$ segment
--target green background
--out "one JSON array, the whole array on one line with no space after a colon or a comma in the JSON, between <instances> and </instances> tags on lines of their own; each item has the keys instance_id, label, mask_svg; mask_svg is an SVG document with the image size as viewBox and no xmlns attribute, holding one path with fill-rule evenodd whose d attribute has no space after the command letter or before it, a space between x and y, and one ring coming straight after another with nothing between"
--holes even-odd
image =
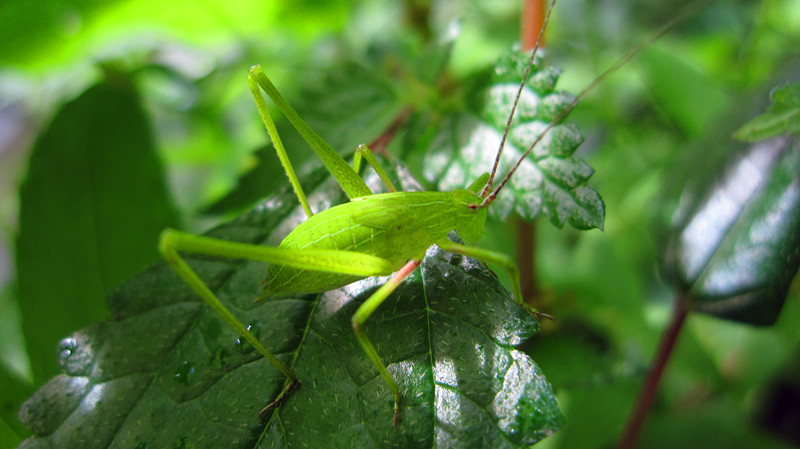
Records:
<instances>
[{"instance_id":1,"label":"green background","mask_svg":"<svg viewBox=\"0 0 800 449\"><path fill-rule=\"evenodd\" d=\"M103 295L111 288L157 259L155 236L167 224L201 232L233 215L254 200L247 192L270 192L285 183L280 169L266 163L248 178L244 175L270 156L245 83L247 67L258 62L309 122L335 147L345 151L376 136L404 105L425 111L415 129L424 137L440 113L463 107L466 99L441 93L464 91L519 38L519 4L471 1L180 2L34 2L9 0L0 5L0 109L3 127L0 149L0 377L0 446L14 447L29 434L15 418L19 404L57 371L57 339L109 316ZM688 178L699 184L711 184L720 164L743 147L729 135L767 107L769 89L796 79L800 5L787 0L768 2L711 2L593 91L571 117L588 139L578 152L596 171L591 183L606 202L605 231L558 230L539 218L537 226L536 266L543 305L560 320L546 326L527 349L553 385L568 424L541 447L606 447L618 439L676 295L663 270L671 221ZM800 390L798 288L794 285L775 326L758 328L694 314L689 318L643 434L641 447L787 447L793 441L780 436L780 423L799 409L776 407L776 401ZM668 20L686 2L628 2L614 5L561 1L548 32L548 61L563 70L559 88L577 92L619 57ZM114 173L102 164L102 152L85 155L97 169L75 175L68 164L46 154L71 146L80 149L133 144L147 149L148 173L161 173L157 180L133 176L139 169ZM52 121L62 106L87 91L100 79L112 80L122 93L105 108L73 111L74 123ZM506 224L492 223L484 245L513 254L518 244ZM426 53L456 28L460 30L443 78L438 74L440 56ZM397 143L393 149L422 180L423 152ZM47 219L60 207L74 212L90 199L91 207L72 221ZM33 142L44 151L43 165L52 172L34 172ZM114 127L125 124L142 131L128 138ZM391 89L361 90L376 78ZM43 289L48 302L33 301L31 289ZM340 69L343 64L356 64L364 71ZM311 154L301 147L297 165ZM77 300L73 288L91 292ZM77 131L92 116L85 135Z\"/></svg>"}]
</instances>

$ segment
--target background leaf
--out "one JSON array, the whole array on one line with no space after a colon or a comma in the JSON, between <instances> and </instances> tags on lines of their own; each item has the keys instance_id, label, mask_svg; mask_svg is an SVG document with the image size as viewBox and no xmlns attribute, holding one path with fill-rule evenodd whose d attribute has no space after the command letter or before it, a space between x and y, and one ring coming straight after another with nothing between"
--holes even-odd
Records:
<instances>
[{"instance_id":1,"label":"background leaf","mask_svg":"<svg viewBox=\"0 0 800 449\"><path fill-rule=\"evenodd\" d=\"M774 323L780 311L791 283L800 265L800 235L797 231L800 224L800 147L798 138L783 136L751 145L743 154L735 154L719 179L703 192L686 192L687 200L695 203L678 213L679 226L671 242L667 263L681 290L685 292L693 309L730 319L753 324L769 325Z\"/></svg>"},{"instance_id":2,"label":"background leaf","mask_svg":"<svg viewBox=\"0 0 800 449\"><path fill-rule=\"evenodd\" d=\"M642 66L650 91L656 98L662 112L684 133L691 136L700 135L704 129L712 125L714 121L729 104L725 94L719 86L706 76L669 52L660 50L656 47L651 47L641 55L637 62ZM674 92L681 92L678 96Z\"/></svg>"},{"instance_id":3,"label":"background leaf","mask_svg":"<svg viewBox=\"0 0 800 449\"><path fill-rule=\"evenodd\" d=\"M26 382L16 373L3 366L0 366L0 447L16 447L22 440L30 434L29 429L21 423L17 415L17 409L19 404L31 395L32 392Z\"/></svg>"},{"instance_id":4,"label":"background leaf","mask_svg":"<svg viewBox=\"0 0 800 449\"><path fill-rule=\"evenodd\" d=\"M53 379L24 405L21 414L37 435L20 447L112 447L190 445L197 447L377 447L394 446L525 447L557 431L564 421L549 385L531 358L513 348L538 330L538 323L516 303L489 270L475 261L431 248L422 266L367 322L365 330L402 388L402 420L397 431L391 427L391 392L367 359L353 335L350 320L358 305L386 280L375 277L325 294L273 299L255 305L266 264L198 257L189 261L242 321L249 324L258 337L294 370L303 384L263 425L257 412L280 391L284 378L249 347L239 346L237 336L195 296L163 263L153 266L117 289L109 298L113 320L91 326L62 341L61 363L65 373ZM268 244L280 240L303 216L292 193L285 191L252 211L209 233L215 237ZM304 182L312 202L326 201L339 190L320 169Z\"/></svg>"},{"instance_id":5,"label":"background leaf","mask_svg":"<svg viewBox=\"0 0 800 449\"><path fill-rule=\"evenodd\" d=\"M35 379L42 381L59 372L56 358L58 341L74 330L108 316L103 298L109 290L143 267L157 259L156 245L158 233L166 226L175 225L177 218L164 182L162 168L156 154L148 122L140 105L136 92L124 76L118 75L96 85L62 108L35 144L20 195L20 231L17 241L17 259L21 311L26 317L23 328Z\"/></svg>"}]
</instances>

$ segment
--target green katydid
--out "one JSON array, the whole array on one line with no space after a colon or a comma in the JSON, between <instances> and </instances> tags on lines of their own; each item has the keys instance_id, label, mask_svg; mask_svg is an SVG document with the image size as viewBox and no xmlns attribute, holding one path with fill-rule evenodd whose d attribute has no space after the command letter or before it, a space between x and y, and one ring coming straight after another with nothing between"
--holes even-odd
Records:
<instances>
[{"instance_id":1,"label":"green katydid","mask_svg":"<svg viewBox=\"0 0 800 449\"><path fill-rule=\"evenodd\" d=\"M250 87L265 126L291 183L308 219L299 225L276 247L230 242L167 229L161 235L160 250L169 264L203 299L203 300L288 379L276 398L262 410L262 414L282 404L299 384L299 379L249 332L246 328L216 297L179 254L183 252L269 262L265 286L261 298L286 294L315 293L335 289L371 276L393 276L360 306L352 318L353 331L363 350L392 392L394 402L392 423L396 424L400 416L400 389L362 328L368 318L408 275L418 267L428 248L435 244L445 250L501 266L508 271L515 300L537 317L547 316L524 304L521 292L518 268L508 255L475 246L484 234L487 209L523 161L547 132L575 107L578 101L596 82L585 89L548 125L500 182L493 188L503 144L499 148L492 172L485 174L464 189L447 192L398 192L370 150L364 146L358 147L352 167L308 126L282 96L259 66L253 66L249 75ZM270 115L262 91L266 93L311 147L342 188L350 201L313 214ZM373 194L358 173L363 158L371 165L382 179L389 193ZM537 45L533 50L517 96L518 101L536 54ZM454 230L467 244L449 241L448 234ZM600 76L598 80L615 70L631 56L634 51ZM516 106L515 100L506 129L507 134Z\"/></svg>"},{"instance_id":2,"label":"green katydid","mask_svg":"<svg viewBox=\"0 0 800 449\"><path fill-rule=\"evenodd\" d=\"M263 120L295 191L309 218L293 230L277 248L224 241L167 229L161 235L160 250L170 265L221 317L287 377L287 383L276 399L263 410L268 410L280 404L298 384L298 379L233 316L180 256L179 251L270 262L263 296L320 292L338 288L369 276L395 275L361 305L352 318L353 329L360 344L391 390L394 398L393 423L399 418L400 390L361 327L371 314L420 263L428 247L435 244L446 250L503 266L509 271L516 300L523 306L518 271L512 259L503 254L453 242L446 237L454 229L467 244L475 245L485 233L486 208L497 193L486 190L490 177L487 173L466 189L449 192L397 192L373 154L363 145L356 153L355 168L349 165L305 124L283 98L258 65L250 69L250 85ZM259 89L266 92L312 147L342 187L350 201L318 213L312 214ZM357 173L362 157L372 165L386 184L389 193L373 194ZM315 276L300 276L312 270Z\"/></svg>"}]
</instances>

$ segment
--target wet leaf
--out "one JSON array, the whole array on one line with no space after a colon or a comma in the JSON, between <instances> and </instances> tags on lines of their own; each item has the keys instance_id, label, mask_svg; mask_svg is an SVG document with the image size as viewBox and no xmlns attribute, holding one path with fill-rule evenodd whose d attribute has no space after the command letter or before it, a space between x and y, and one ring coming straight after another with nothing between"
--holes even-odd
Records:
<instances>
[{"instance_id":1,"label":"wet leaf","mask_svg":"<svg viewBox=\"0 0 800 449\"><path fill-rule=\"evenodd\" d=\"M734 155L722 175L704 191L687 191L683 206L676 217L677 226L667 253L667 266L670 274L687 296L693 309L728 319L754 324L767 325L774 323L780 311L790 284L800 265L800 180L800 140L796 137L782 136L750 145L743 153Z\"/></svg>"},{"instance_id":2,"label":"wet leaf","mask_svg":"<svg viewBox=\"0 0 800 449\"><path fill-rule=\"evenodd\" d=\"M573 124L561 123L551 129L516 172L489 210L491 215L504 219L513 211L529 221L543 212L553 224L560 227L566 222L578 229L603 228L604 204L599 194L586 184L594 171L589 165L572 155L583 141L583 136ZM458 114L446 120L441 132L433 140L426 156L425 177L444 191L464 188L482 174L491 170L522 76L529 54L514 53L498 65L491 84L473 94L481 99L472 111ZM561 72L556 68L543 66L538 55L529 80L523 92L508 137L498 171L497 185L510 170L522 154L573 99L570 94L554 90Z\"/></svg>"},{"instance_id":3,"label":"wet leaf","mask_svg":"<svg viewBox=\"0 0 800 449\"><path fill-rule=\"evenodd\" d=\"M283 406L261 423L257 412L274 398L284 383L283 376L250 348L238 344L238 337L163 264L154 265L120 287L109 298L113 319L87 328L62 341L61 363L65 372L40 389L23 407L21 415L36 434L22 448L55 447L109 448L154 447L238 448L295 447L525 447L555 432L564 422L550 386L534 362L514 347L535 333L539 324L517 305L490 271L473 260L433 248L429 251L421 267L368 319L365 329L402 390L402 419L396 431L391 426L392 394L367 359L353 335L350 320L358 305L386 279L370 278L335 291L298 297L275 298L256 304L265 264L204 257L189 258L199 274L244 323L299 376L302 383ZM275 244L304 217L291 193L284 190L245 215L209 233L217 237L241 241ZM304 180L313 208L327 207L339 188L318 170Z\"/></svg>"}]
</instances>

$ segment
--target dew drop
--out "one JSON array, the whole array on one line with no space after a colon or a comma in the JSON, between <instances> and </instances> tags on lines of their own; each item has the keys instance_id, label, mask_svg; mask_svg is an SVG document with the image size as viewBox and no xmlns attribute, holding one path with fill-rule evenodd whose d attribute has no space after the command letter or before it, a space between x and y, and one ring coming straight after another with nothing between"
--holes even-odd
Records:
<instances>
[{"instance_id":1,"label":"dew drop","mask_svg":"<svg viewBox=\"0 0 800 449\"><path fill-rule=\"evenodd\" d=\"M193 364L187 361L183 361L180 365L176 370L173 376L175 380L183 384L187 385L190 383L196 372L195 368Z\"/></svg>"},{"instance_id":2,"label":"dew drop","mask_svg":"<svg viewBox=\"0 0 800 449\"><path fill-rule=\"evenodd\" d=\"M73 338L69 337L61 340L59 344L59 358L63 361L67 359L74 353L78 346L77 341Z\"/></svg>"},{"instance_id":3,"label":"dew drop","mask_svg":"<svg viewBox=\"0 0 800 449\"><path fill-rule=\"evenodd\" d=\"M254 349L251 344L246 341L243 337L236 338L235 347L240 353L244 354L250 352ZM249 332L257 339L259 338L261 330L261 325L259 321L253 321L246 326L247 331Z\"/></svg>"},{"instance_id":4,"label":"dew drop","mask_svg":"<svg viewBox=\"0 0 800 449\"><path fill-rule=\"evenodd\" d=\"M148 444L144 442L140 442L135 448L136 449L149 449L149 445Z\"/></svg>"}]
</instances>

